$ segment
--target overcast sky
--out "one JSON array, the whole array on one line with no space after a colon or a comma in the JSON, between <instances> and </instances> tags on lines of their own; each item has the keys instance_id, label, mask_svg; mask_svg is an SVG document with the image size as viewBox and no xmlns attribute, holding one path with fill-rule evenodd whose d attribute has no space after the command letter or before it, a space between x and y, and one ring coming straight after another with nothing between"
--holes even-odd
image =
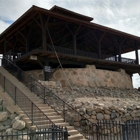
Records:
<instances>
[{"instance_id":1,"label":"overcast sky","mask_svg":"<svg viewBox=\"0 0 140 140\"><path fill-rule=\"evenodd\" d=\"M50 9L52 6L57 5L70 10L86 15L90 16L94 18L93 22L99 24L113 28L132 34L139 36L140 36L140 0L0 0L0 33L1 33L11 24L25 12L33 5L39 6L43 8ZM139 77L137 73L136 75L133 76L133 81L134 87L139 87L140 79L140 75ZM130 58L135 58L135 53L129 53L131 54L123 55L124 56ZM139 54L140 56L140 51Z\"/></svg>"}]
</instances>

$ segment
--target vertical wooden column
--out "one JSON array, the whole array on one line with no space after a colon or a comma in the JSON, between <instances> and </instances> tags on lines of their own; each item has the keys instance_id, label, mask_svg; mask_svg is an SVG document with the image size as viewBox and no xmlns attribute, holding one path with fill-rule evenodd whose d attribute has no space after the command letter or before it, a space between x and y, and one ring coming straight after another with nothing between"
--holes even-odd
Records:
<instances>
[{"instance_id":1,"label":"vertical wooden column","mask_svg":"<svg viewBox=\"0 0 140 140\"><path fill-rule=\"evenodd\" d=\"M119 61L120 63L121 61L121 45L119 45L118 49Z\"/></svg>"},{"instance_id":2,"label":"vertical wooden column","mask_svg":"<svg viewBox=\"0 0 140 140\"><path fill-rule=\"evenodd\" d=\"M28 36L26 39L26 53L30 52L29 51L29 47Z\"/></svg>"},{"instance_id":3,"label":"vertical wooden column","mask_svg":"<svg viewBox=\"0 0 140 140\"><path fill-rule=\"evenodd\" d=\"M30 29L27 27L25 27L26 31L26 37L25 35L26 45L26 53L28 53L30 51L29 40ZM24 36L24 35L23 34L23 36Z\"/></svg>"},{"instance_id":4,"label":"vertical wooden column","mask_svg":"<svg viewBox=\"0 0 140 140\"><path fill-rule=\"evenodd\" d=\"M76 39L76 35L73 35L73 43L74 55L78 54L77 53L77 44Z\"/></svg>"},{"instance_id":5,"label":"vertical wooden column","mask_svg":"<svg viewBox=\"0 0 140 140\"><path fill-rule=\"evenodd\" d=\"M101 41L99 41L98 52L98 58L101 59Z\"/></svg>"},{"instance_id":6,"label":"vertical wooden column","mask_svg":"<svg viewBox=\"0 0 140 140\"><path fill-rule=\"evenodd\" d=\"M98 58L101 59L102 58L101 54L102 56L101 51L101 42L106 33L105 31L102 36L101 36L99 40L98 51Z\"/></svg>"},{"instance_id":7,"label":"vertical wooden column","mask_svg":"<svg viewBox=\"0 0 140 140\"><path fill-rule=\"evenodd\" d=\"M6 44L6 37L4 37L4 55L3 53L4 57L6 53L7 42Z\"/></svg>"},{"instance_id":8,"label":"vertical wooden column","mask_svg":"<svg viewBox=\"0 0 140 140\"><path fill-rule=\"evenodd\" d=\"M43 50L47 50L46 35L46 30L45 25L42 25L42 46Z\"/></svg>"},{"instance_id":9,"label":"vertical wooden column","mask_svg":"<svg viewBox=\"0 0 140 140\"><path fill-rule=\"evenodd\" d=\"M139 58L138 51L137 42L135 40L135 50L136 62L134 63L139 64Z\"/></svg>"},{"instance_id":10,"label":"vertical wooden column","mask_svg":"<svg viewBox=\"0 0 140 140\"><path fill-rule=\"evenodd\" d=\"M114 51L115 61L117 61L117 57L116 50L116 45L114 45Z\"/></svg>"}]
</instances>

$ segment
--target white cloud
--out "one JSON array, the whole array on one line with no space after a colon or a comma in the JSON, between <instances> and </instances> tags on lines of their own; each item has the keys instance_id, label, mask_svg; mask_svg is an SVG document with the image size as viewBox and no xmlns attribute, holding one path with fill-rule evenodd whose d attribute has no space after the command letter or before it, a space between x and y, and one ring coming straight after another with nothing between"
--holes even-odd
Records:
<instances>
[{"instance_id":1,"label":"white cloud","mask_svg":"<svg viewBox=\"0 0 140 140\"><path fill-rule=\"evenodd\" d=\"M3 22L5 21L0 20L0 33L4 31L9 25L10 24Z\"/></svg>"}]
</instances>

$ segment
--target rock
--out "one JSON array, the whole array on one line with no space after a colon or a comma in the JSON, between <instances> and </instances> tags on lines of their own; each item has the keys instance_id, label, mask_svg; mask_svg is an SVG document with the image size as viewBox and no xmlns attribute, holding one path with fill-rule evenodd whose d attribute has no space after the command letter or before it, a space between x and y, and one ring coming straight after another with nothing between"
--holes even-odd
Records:
<instances>
[{"instance_id":1,"label":"rock","mask_svg":"<svg viewBox=\"0 0 140 140\"><path fill-rule=\"evenodd\" d=\"M74 117L74 121L76 121L77 122L81 120L81 116L77 114L75 114Z\"/></svg>"},{"instance_id":2,"label":"rock","mask_svg":"<svg viewBox=\"0 0 140 140\"><path fill-rule=\"evenodd\" d=\"M82 103L78 103L76 104L75 105L76 110L77 109L81 107L82 107Z\"/></svg>"},{"instance_id":3,"label":"rock","mask_svg":"<svg viewBox=\"0 0 140 140\"><path fill-rule=\"evenodd\" d=\"M0 126L0 131L5 130L5 128L1 123Z\"/></svg>"},{"instance_id":4,"label":"rock","mask_svg":"<svg viewBox=\"0 0 140 140\"><path fill-rule=\"evenodd\" d=\"M91 117L87 114L85 114L84 117L88 119Z\"/></svg>"},{"instance_id":5,"label":"rock","mask_svg":"<svg viewBox=\"0 0 140 140\"><path fill-rule=\"evenodd\" d=\"M116 117L116 113L115 112L111 112L111 119L114 119Z\"/></svg>"},{"instance_id":6,"label":"rock","mask_svg":"<svg viewBox=\"0 0 140 140\"><path fill-rule=\"evenodd\" d=\"M86 109L82 107L82 108L79 109L80 114L84 115L86 111Z\"/></svg>"},{"instance_id":7,"label":"rock","mask_svg":"<svg viewBox=\"0 0 140 140\"><path fill-rule=\"evenodd\" d=\"M6 134L9 135L11 135L13 131L13 130L14 129L10 128L6 130Z\"/></svg>"},{"instance_id":8,"label":"rock","mask_svg":"<svg viewBox=\"0 0 140 140\"><path fill-rule=\"evenodd\" d=\"M8 114L7 112L0 112L0 122L7 120Z\"/></svg>"},{"instance_id":9,"label":"rock","mask_svg":"<svg viewBox=\"0 0 140 140\"><path fill-rule=\"evenodd\" d=\"M100 108L96 108L95 111L97 113L102 113L102 109Z\"/></svg>"},{"instance_id":10,"label":"rock","mask_svg":"<svg viewBox=\"0 0 140 140\"><path fill-rule=\"evenodd\" d=\"M85 126L87 124L86 121L87 120L81 120L80 123L80 125Z\"/></svg>"},{"instance_id":11,"label":"rock","mask_svg":"<svg viewBox=\"0 0 140 140\"><path fill-rule=\"evenodd\" d=\"M92 115L92 111L93 111L92 107L88 107L87 109L86 107L86 112L90 117Z\"/></svg>"},{"instance_id":12,"label":"rock","mask_svg":"<svg viewBox=\"0 0 140 140\"><path fill-rule=\"evenodd\" d=\"M95 119L89 119L89 121L95 124L97 123L97 120Z\"/></svg>"},{"instance_id":13,"label":"rock","mask_svg":"<svg viewBox=\"0 0 140 140\"><path fill-rule=\"evenodd\" d=\"M80 123L78 122L74 122L74 126L79 127L80 125Z\"/></svg>"},{"instance_id":14,"label":"rock","mask_svg":"<svg viewBox=\"0 0 140 140\"><path fill-rule=\"evenodd\" d=\"M96 117L98 120L103 120L104 119L104 115L102 113L98 113L97 112Z\"/></svg>"},{"instance_id":15,"label":"rock","mask_svg":"<svg viewBox=\"0 0 140 140\"><path fill-rule=\"evenodd\" d=\"M0 100L0 105L4 104L3 103L3 100L1 98Z\"/></svg>"},{"instance_id":16,"label":"rock","mask_svg":"<svg viewBox=\"0 0 140 140\"><path fill-rule=\"evenodd\" d=\"M0 105L0 111L4 110L3 109L3 105Z\"/></svg>"},{"instance_id":17,"label":"rock","mask_svg":"<svg viewBox=\"0 0 140 140\"><path fill-rule=\"evenodd\" d=\"M17 130L21 130L25 128L25 122L21 120L15 120L15 121L12 126L13 129Z\"/></svg>"},{"instance_id":18,"label":"rock","mask_svg":"<svg viewBox=\"0 0 140 140\"><path fill-rule=\"evenodd\" d=\"M105 108L104 113L110 115L112 113L108 110L106 109Z\"/></svg>"},{"instance_id":19,"label":"rock","mask_svg":"<svg viewBox=\"0 0 140 140\"><path fill-rule=\"evenodd\" d=\"M17 116L16 115L15 120L19 120L25 115L21 114Z\"/></svg>"},{"instance_id":20,"label":"rock","mask_svg":"<svg viewBox=\"0 0 140 140\"><path fill-rule=\"evenodd\" d=\"M110 120L110 115L106 114L104 114L104 119L106 120Z\"/></svg>"},{"instance_id":21,"label":"rock","mask_svg":"<svg viewBox=\"0 0 140 140\"><path fill-rule=\"evenodd\" d=\"M91 117L92 119L96 119L96 115L92 115Z\"/></svg>"},{"instance_id":22,"label":"rock","mask_svg":"<svg viewBox=\"0 0 140 140\"><path fill-rule=\"evenodd\" d=\"M2 122L2 123L4 126L11 125L12 121L12 120L8 118L7 120Z\"/></svg>"}]
</instances>

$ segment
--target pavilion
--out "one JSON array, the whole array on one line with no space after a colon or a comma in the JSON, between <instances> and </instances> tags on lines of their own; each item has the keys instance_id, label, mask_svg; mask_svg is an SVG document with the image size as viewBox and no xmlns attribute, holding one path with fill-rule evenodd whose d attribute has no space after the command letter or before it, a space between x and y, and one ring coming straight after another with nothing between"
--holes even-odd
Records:
<instances>
[{"instance_id":1,"label":"pavilion","mask_svg":"<svg viewBox=\"0 0 140 140\"><path fill-rule=\"evenodd\" d=\"M93 18L80 14L68 10L57 6L52 7L50 10L45 9L35 6L33 6L27 11L18 19L2 33L0 35L0 53L18 65L22 70L37 69L41 68L44 66L50 66L53 68L58 68L59 64L57 58L59 58L61 62L63 67L79 67L81 68L88 64L94 65L97 67L95 68L111 70L115 71L121 68L125 70L130 75L140 72L139 58L138 53L138 49L140 49L140 37L139 37L123 32L93 23ZM123 58L121 54L127 53L135 50L135 59Z\"/></svg>"}]
</instances>

